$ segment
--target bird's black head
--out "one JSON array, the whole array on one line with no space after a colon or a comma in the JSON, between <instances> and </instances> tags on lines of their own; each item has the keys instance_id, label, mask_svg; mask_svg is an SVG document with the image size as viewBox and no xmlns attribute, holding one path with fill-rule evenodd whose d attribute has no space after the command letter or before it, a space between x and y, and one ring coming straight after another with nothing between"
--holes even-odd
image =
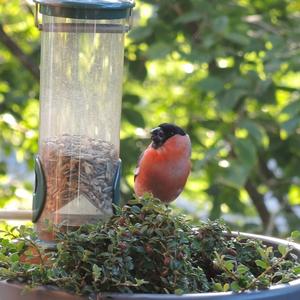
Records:
<instances>
[{"instance_id":1,"label":"bird's black head","mask_svg":"<svg viewBox=\"0 0 300 300\"><path fill-rule=\"evenodd\" d=\"M151 130L152 147L156 149L163 145L167 139L168 140L171 137L177 134L178 134L183 136L187 134L179 127L173 124L168 123L165 123L161 124L157 127Z\"/></svg>"}]
</instances>

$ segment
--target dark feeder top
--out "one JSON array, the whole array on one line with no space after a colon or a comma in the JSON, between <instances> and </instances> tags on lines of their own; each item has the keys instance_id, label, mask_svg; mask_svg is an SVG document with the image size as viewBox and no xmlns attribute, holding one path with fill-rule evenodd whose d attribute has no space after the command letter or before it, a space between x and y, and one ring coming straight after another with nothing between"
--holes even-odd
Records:
<instances>
[{"instance_id":1,"label":"dark feeder top","mask_svg":"<svg viewBox=\"0 0 300 300\"><path fill-rule=\"evenodd\" d=\"M125 19L131 17L131 11L134 6L134 2L129 0L33 0L39 7L39 13L51 16L60 17L79 19L104 19L108 20L115 19Z\"/></svg>"}]
</instances>

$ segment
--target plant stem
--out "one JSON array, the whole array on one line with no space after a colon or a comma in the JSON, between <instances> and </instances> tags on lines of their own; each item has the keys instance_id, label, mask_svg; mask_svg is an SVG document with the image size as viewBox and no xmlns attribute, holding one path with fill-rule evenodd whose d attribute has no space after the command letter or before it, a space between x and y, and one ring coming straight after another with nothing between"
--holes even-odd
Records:
<instances>
[{"instance_id":1,"label":"plant stem","mask_svg":"<svg viewBox=\"0 0 300 300\"><path fill-rule=\"evenodd\" d=\"M256 278L252 280L252 282L246 287L241 290L243 291L248 290L254 287L255 285L260 279L261 278L273 270L284 260L285 260L288 255L289 255L292 250L293 249L289 249L284 255L280 257L274 265L270 266Z\"/></svg>"}]
</instances>

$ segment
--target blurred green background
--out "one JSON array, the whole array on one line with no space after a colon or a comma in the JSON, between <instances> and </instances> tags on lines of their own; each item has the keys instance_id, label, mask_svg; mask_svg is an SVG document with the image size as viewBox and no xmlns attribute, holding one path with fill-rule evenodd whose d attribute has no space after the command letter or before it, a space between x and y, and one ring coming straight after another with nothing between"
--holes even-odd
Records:
<instances>
[{"instance_id":1,"label":"blurred green background","mask_svg":"<svg viewBox=\"0 0 300 300\"><path fill-rule=\"evenodd\" d=\"M291 230L300 229L300 9L300 0L161 0L157 1L137 1L134 16L134 26L126 40L121 145L121 155L124 165L122 189L123 199L128 199L132 196L133 171L139 154L149 142L147 135L148 130L163 122L174 122L186 129L193 142L193 170L184 192L174 205L197 219L217 218L222 217L236 229L286 236ZM33 157L38 152L39 72L40 34L34 25L34 7L32 1L18 0L0 0L0 207L8 209L30 209L33 184Z\"/></svg>"}]
</instances>

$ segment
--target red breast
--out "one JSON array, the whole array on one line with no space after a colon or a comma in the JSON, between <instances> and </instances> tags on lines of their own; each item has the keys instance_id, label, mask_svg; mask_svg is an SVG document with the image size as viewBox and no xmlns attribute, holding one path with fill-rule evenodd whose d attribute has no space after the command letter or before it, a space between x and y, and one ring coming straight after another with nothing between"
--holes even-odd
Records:
<instances>
[{"instance_id":1,"label":"red breast","mask_svg":"<svg viewBox=\"0 0 300 300\"><path fill-rule=\"evenodd\" d=\"M136 195L141 196L147 192L152 193L154 197L158 198L164 202L170 202L176 199L183 189L187 180L191 167L190 159L191 151L191 143L188 135L181 135L177 134L166 140L166 141L162 146L156 149L150 144L143 154L139 163L137 170L137 175L135 179L134 188Z\"/></svg>"}]
</instances>

